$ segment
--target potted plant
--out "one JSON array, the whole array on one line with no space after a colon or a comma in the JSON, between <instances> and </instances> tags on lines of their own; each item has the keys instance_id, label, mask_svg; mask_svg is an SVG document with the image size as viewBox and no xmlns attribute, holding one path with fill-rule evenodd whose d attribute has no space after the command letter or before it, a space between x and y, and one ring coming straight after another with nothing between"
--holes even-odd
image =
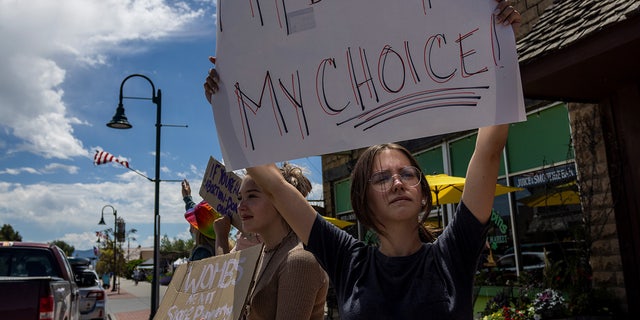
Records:
<instances>
[{"instance_id":1,"label":"potted plant","mask_svg":"<svg viewBox=\"0 0 640 320\"><path fill-rule=\"evenodd\" d=\"M548 288L537 294L533 302L533 307L536 319L556 319L566 317L568 312L565 300L561 292L557 290Z\"/></svg>"}]
</instances>

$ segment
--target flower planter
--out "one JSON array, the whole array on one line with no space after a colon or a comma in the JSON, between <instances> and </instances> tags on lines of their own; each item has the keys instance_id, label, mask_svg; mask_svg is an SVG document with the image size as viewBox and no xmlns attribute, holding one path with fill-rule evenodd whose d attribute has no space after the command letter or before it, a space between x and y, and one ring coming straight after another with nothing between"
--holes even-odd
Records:
<instances>
[{"instance_id":1,"label":"flower planter","mask_svg":"<svg viewBox=\"0 0 640 320\"><path fill-rule=\"evenodd\" d=\"M474 314L478 314L484 310L487 303L490 300L498 294L503 292L506 290L510 290L512 295L519 295L522 289L523 288L511 286L474 286L474 292L477 292L476 297L474 304Z\"/></svg>"}]
</instances>

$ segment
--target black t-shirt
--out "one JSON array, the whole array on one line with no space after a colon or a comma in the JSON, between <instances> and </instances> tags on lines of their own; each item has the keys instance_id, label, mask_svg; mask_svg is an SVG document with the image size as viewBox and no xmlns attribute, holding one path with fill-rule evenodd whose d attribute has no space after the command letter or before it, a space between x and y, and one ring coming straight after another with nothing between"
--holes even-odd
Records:
<instances>
[{"instance_id":1,"label":"black t-shirt","mask_svg":"<svg viewBox=\"0 0 640 320\"><path fill-rule=\"evenodd\" d=\"M306 249L313 253L327 272L336 292L341 319L473 319L473 304L472 300L473 280L478 259L484 246L487 227L479 222L462 203L457 208L455 218L434 243L425 243L419 251L409 256L399 257L387 257L375 247L369 246L349 235L318 216L314 222Z\"/></svg>"}]
</instances>

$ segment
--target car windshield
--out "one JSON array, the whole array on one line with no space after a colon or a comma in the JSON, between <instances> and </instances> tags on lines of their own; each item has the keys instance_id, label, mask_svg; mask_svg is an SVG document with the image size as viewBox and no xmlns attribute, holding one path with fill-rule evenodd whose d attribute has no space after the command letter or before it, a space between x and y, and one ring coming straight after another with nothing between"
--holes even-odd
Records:
<instances>
[{"instance_id":1,"label":"car windshield","mask_svg":"<svg viewBox=\"0 0 640 320\"><path fill-rule=\"evenodd\" d=\"M97 286L99 285L98 279L95 273L91 272L79 272L76 278L76 282L80 288L88 287Z\"/></svg>"},{"instance_id":2,"label":"car windshield","mask_svg":"<svg viewBox=\"0 0 640 320\"><path fill-rule=\"evenodd\" d=\"M0 250L0 276L12 276L16 277L39 276L59 276L57 269L54 268L53 257L48 250L26 248L25 249L13 250Z\"/></svg>"}]
</instances>

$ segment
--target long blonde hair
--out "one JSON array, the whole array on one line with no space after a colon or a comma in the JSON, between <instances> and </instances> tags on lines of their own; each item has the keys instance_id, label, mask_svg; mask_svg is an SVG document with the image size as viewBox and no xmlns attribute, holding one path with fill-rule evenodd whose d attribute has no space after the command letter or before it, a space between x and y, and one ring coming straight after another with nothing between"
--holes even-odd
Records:
<instances>
[{"instance_id":1,"label":"long blonde hair","mask_svg":"<svg viewBox=\"0 0 640 320\"><path fill-rule=\"evenodd\" d=\"M215 249L215 239L210 238L205 235L195 228L193 228L194 239L195 241L195 246L202 245L210 246L211 248Z\"/></svg>"}]
</instances>

